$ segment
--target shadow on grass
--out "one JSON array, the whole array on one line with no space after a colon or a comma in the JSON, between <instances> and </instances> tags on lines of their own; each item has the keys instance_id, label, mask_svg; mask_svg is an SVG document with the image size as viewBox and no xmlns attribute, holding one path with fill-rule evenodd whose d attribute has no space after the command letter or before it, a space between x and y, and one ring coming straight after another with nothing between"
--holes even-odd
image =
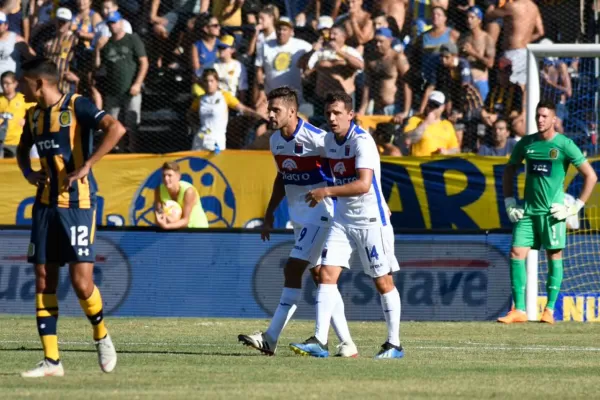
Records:
<instances>
[{"instance_id":1,"label":"shadow on grass","mask_svg":"<svg viewBox=\"0 0 600 400\"><path fill-rule=\"evenodd\" d=\"M240 357L267 357L258 353L221 352L217 351L204 351L200 352L182 351L173 351L141 350L117 350L117 354L144 354L167 355L211 356ZM43 352L43 348L32 348L21 347L17 348L6 348L0 349L0 353L5 352ZM90 349L60 349L60 352L69 353L96 353L96 350Z\"/></svg>"}]
</instances>

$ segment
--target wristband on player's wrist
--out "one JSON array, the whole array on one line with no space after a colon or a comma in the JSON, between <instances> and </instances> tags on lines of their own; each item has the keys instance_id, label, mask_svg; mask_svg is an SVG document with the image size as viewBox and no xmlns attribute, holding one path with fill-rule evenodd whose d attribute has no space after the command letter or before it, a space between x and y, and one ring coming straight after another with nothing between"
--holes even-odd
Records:
<instances>
[{"instance_id":1,"label":"wristband on player's wrist","mask_svg":"<svg viewBox=\"0 0 600 400\"><path fill-rule=\"evenodd\" d=\"M22 171L24 177L27 179L29 175L33 172L31 168L27 168Z\"/></svg>"}]
</instances>

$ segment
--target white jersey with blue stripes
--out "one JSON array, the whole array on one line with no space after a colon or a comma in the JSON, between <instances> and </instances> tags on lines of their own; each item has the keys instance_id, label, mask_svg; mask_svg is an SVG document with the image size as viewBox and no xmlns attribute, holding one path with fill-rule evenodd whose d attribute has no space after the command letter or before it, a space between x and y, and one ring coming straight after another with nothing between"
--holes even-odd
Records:
<instances>
[{"instance_id":1,"label":"white jersey with blue stripes","mask_svg":"<svg viewBox=\"0 0 600 400\"><path fill-rule=\"evenodd\" d=\"M278 171L283 178L291 223L302 226L308 224L323 226L329 226L333 218L333 200L328 198L313 208L309 207L305 200L306 194L312 189L326 186L331 183L331 175L328 169L327 161L322 159L324 140L326 132L298 118L298 124L294 133L291 137L287 138L282 135L280 131L276 131L270 138L270 145L271 151L274 156Z\"/></svg>"},{"instance_id":2,"label":"white jersey with blue stripes","mask_svg":"<svg viewBox=\"0 0 600 400\"><path fill-rule=\"evenodd\" d=\"M373 173L372 184L369 191L363 195L350 197L338 197L337 200L334 221L347 227L360 228L378 225L386 227L389 223L388 208L381 189L381 170L379 153L375 142L370 133L352 123L347 134L341 143L337 141L334 133L328 132L325 137L325 152L323 156L327 158L336 186L348 184L358 179L358 169L371 169Z\"/></svg>"}]
</instances>

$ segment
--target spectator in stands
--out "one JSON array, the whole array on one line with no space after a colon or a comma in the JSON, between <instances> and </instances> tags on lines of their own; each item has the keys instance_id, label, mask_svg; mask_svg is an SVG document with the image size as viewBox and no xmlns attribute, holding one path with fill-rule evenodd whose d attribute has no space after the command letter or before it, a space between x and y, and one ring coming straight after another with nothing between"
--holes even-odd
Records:
<instances>
[{"instance_id":1,"label":"spectator in stands","mask_svg":"<svg viewBox=\"0 0 600 400\"><path fill-rule=\"evenodd\" d=\"M217 60L218 56L218 47L220 32L220 25L217 18L202 14L196 21L198 32L200 39L193 44L190 50L191 55L192 69L196 77L201 77L202 69L205 68L212 67Z\"/></svg>"},{"instance_id":2,"label":"spectator in stands","mask_svg":"<svg viewBox=\"0 0 600 400\"><path fill-rule=\"evenodd\" d=\"M389 28L393 35L392 46L396 51L401 52L405 49L400 38L401 31L393 18L382 12L377 13L373 14L373 21L374 29L376 30L384 28ZM375 46L375 40L371 40L371 41L367 43L365 53L369 51L373 51Z\"/></svg>"},{"instance_id":3,"label":"spectator in stands","mask_svg":"<svg viewBox=\"0 0 600 400\"><path fill-rule=\"evenodd\" d=\"M0 74L9 71L13 72L19 76L20 74L20 65L22 60L34 56L33 50L28 46L23 37L15 33L8 30L8 22L7 17L4 13L0 12Z\"/></svg>"},{"instance_id":4,"label":"spectator in stands","mask_svg":"<svg viewBox=\"0 0 600 400\"><path fill-rule=\"evenodd\" d=\"M266 41L261 51L257 52L255 63L256 69L257 97L255 97L255 104L266 93L270 92L273 89L282 86L289 86L296 90L298 94L300 104L304 103L304 99L302 93L302 86L301 71L298 65L302 56L313 49L313 46L303 40L293 37L294 29L291 20L286 17L281 17L278 21L276 27L276 39L272 40Z\"/></svg>"},{"instance_id":5,"label":"spectator in stands","mask_svg":"<svg viewBox=\"0 0 600 400\"><path fill-rule=\"evenodd\" d=\"M401 32L406 18L406 11L408 7L408 0L377 0L375 4L374 8L380 12L382 12L389 16Z\"/></svg>"},{"instance_id":6,"label":"spectator in stands","mask_svg":"<svg viewBox=\"0 0 600 400\"><path fill-rule=\"evenodd\" d=\"M95 30L98 24L102 21L102 17L91 8L91 0L77 0L77 8L78 10L72 22L72 28L78 37L79 39L79 44L81 44L87 49L91 49L95 34Z\"/></svg>"},{"instance_id":7,"label":"spectator in stands","mask_svg":"<svg viewBox=\"0 0 600 400\"><path fill-rule=\"evenodd\" d=\"M414 73L419 74L420 71L421 76L416 76L417 80L417 86L419 86L423 80L428 81L435 72L435 69L439 59L439 51L442 45L452 42L456 42L459 37L459 32L447 26L447 11L443 8L438 6L432 8L432 28L418 36L412 48L412 54L409 58L410 64ZM427 103L427 96L423 96L422 104Z\"/></svg>"},{"instance_id":8,"label":"spectator in stands","mask_svg":"<svg viewBox=\"0 0 600 400\"><path fill-rule=\"evenodd\" d=\"M45 57L50 59L57 65L59 72L59 88L62 93L74 93L80 80L80 79L73 69L73 64L76 47L78 43L78 38L71 28L71 23L73 19L72 12L67 8L62 7L57 9L55 21L56 25L56 31L55 36L44 44L44 49L43 53Z\"/></svg>"},{"instance_id":9,"label":"spectator in stands","mask_svg":"<svg viewBox=\"0 0 600 400\"><path fill-rule=\"evenodd\" d=\"M503 36L502 47L504 51L503 56L509 59L512 64L512 75L510 78L511 82L520 84L524 89L527 73L527 51L526 47L529 43L539 40L544 34L544 29L539 9L533 1L529 0L511 1L502 7L495 8L487 12L486 19L491 20L499 18L503 18Z\"/></svg>"},{"instance_id":10,"label":"spectator in stands","mask_svg":"<svg viewBox=\"0 0 600 400\"><path fill-rule=\"evenodd\" d=\"M321 37L314 48L314 50L309 53L307 67L304 73L304 78L311 77L314 73L316 76L315 93L317 98L314 104L316 116L324 116L324 103L327 93L334 91L343 91L354 97L355 93L355 77L358 70L362 70L364 67L363 57L356 49L344 44L347 38L346 32L342 25L331 27L329 40L325 40Z\"/></svg>"},{"instance_id":11,"label":"spectator in stands","mask_svg":"<svg viewBox=\"0 0 600 400\"><path fill-rule=\"evenodd\" d=\"M401 157L402 153L399 147L394 144L396 137L396 125L393 123L378 123L373 136L378 147L380 155Z\"/></svg>"},{"instance_id":12,"label":"spectator in stands","mask_svg":"<svg viewBox=\"0 0 600 400\"><path fill-rule=\"evenodd\" d=\"M96 25L94 40L93 43L94 46L98 46L101 48L111 36L112 34L106 21L103 20ZM102 15L105 20L111 12L119 11L118 3L117 0L102 0ZM130 22L123 18L122 21L124 33L132 34L133 32Z\"/></svg>"},{"instance_id":13,"label":"spectator in stands","mask_svg":"<svg viewBox=\"0 0 600 400\"><path fill-rule=\"evenodd\" d=\"M444 112L446 100L445 95L439 91L434 91L429 94L424 113L411 117L404 128L404 133L407 145L410 145L410 154L413 156L430 156L436 154L455 154L459 153L459 146L456 134L452 123L447 120L442 120L442 113Z\"/></svg>"},{"instance_id":14,"label":"spectator in stands","mask_svg":"<svg viewBox=\"0 0 600 400\"><path fill-rule=\"evenodd\" d=\"M202 79L202 83L205 93L196 99L194 101L188 113L188 122L195 133L192 146L192 150L205 150L217 152L226 149L226 135L230 109L236 110L243 115L249 115L259 119L266 119L266 115L262 115L244 105L234 96L229 91L219 90L219 76L215 69L207 68L203 70Z\"/></svg>"},{"instance_id":15,"label":"spectator in stands","mask_svg":"<svg viewBox=\"0 0 600 400\"><path fill-rule=\"evenodd\" d=\"M336 19L335 24L342 24L348 34L347 44L358 49L360 51L362 51L362 46L372 39L374 35L373 21L372 21L370 13L363 9L363 0L348 0L348 12L340 16Z\"/></svg>"},{"instance_id":16,"label":"spectator in stands","mask_svg":"<svg viewBox=\"0 0 600 400\"><path fill-rule=\"evenodd\" d=\"M510 61L506 58L501 58L498 63L498 76L497 81L488 95L481 113L481 119L485 125L491 128L496 120L503 119L509 123L509 127L516 136L521 138L525 133L524 92L520 85L511 82L510 77L512 73L512 66Z\"/></svg>"},{"instance_id":17,"label":"spectator in stands","mask_svg":"<svg viewBox=\"0 0 600 400\"><path fill-rule=\"evenodd\" d=\"M136 33L128 34L124 30L122 17L118 11L114 11L107 16L106 21L111 32L111 37L105 45L100 50L100 60L96 60L97 66L102 65L106 71L106 76L104 88L104 108L115 118L121 120L128 131L129 143L128 148L130 152L137 152L140 147L142 138L137 137L137 129L141 119L142 85L146 77L149 64L144 44Z\"/></svg>"},{"instance_id":18,"label":"spectator in stands","mask_svg":"<svg viewBox=\"0 0 600 400\"><path fill-rule=\"evenodd\" d=\"M210 4L210 13L217 18L222 26L227 26L238 27L242 25L242 6L245 0L201 0L201 7L200 11L204 12L208 11L208 7Z\"/></svg>"},{"instance_id":19,"label":"spectator in stands","mask_svg":"<svg viewBox=\"0 0 600 400\"><path fill-rule=\"evenodd\" d=\"M563 122L568 115L567 101L572 95L572 89L571 78L566 63L559 59L553 57L543 58L542 65L540 74L541 98L548 99L555 103L556 107L556 114L557 120L555 129L560 132L564 132Z\"/></svg>"},{"instance_id":20,"label":"spectator in stands","mask_svg":"<svg viewBox=\"0 0 600 400\"><path fill-rule=\"evenodd\" d=\"M494 122L491 137L491 143L487 143L480 146L477 154L484 156L510 156L517 142L515 139L509 137L510 133L507 121L503 119L498 119Z\"/></svg>"},{"instance_id":21,"label":"spectator in stands","mask_svg":"<svg viewBox=\"0 0 600 400\"><path fill-rule=\"evenodd\" d=\"M154 33L160 38L165 40L168 39L172 32L178 28L185 25L192 16L200 12L200 2L197 0L174 0L170 6L164 6L161 0L152 0L150 8L149 18L150 22L153 26Z\"/></svg>"},{"instance_id":22,"label":"spectator in stands","mask_svg":"<svg viewBox=\"0 0 600 400\"><path fill-rule=\"evenodd\" d=\"M433 12L433 8L440 7L445 10L448 10L449 4L449 0L409 0L409 13L411 24L411 35L415 37L431 29L432 28Z\"/></svg>"},{"instance_id":23,"label":"spectator in stands","mask_svg":"<svg viewBox=\"0 0 600 400\"><path fill-rule=\"evenodd\" d=\"M192 184L181 180L181 173L179 165L175 162L165 162L162 167L162 183L155 189L154 198L154 207L156 223L161 228L167 230L186 228L208 228L209 224L205 213L201 203L199 194L197 190ZM181 208L181 218L173 221L164 211L164 204L170 200L177 202Z\"/></svg>"},{"instance_id":24,"label":"spectator in stands","mask_svg":"<svg viewBox=\"0 0 600 400\"><path fill-rule=\"evenodd\" d=\"M359 114L366 114L371 97L374 103L373 115L393 115L399 124L410 115L412 104L412 92L406 78L409 66L406 56L402 53L396 52L392 47L392 34L390 28L382 28L375 31L376 51L372 58L367 59L365 65L366 83L363 90Z\"/></svg>"},{"instance_id":25,"label":"spectator in stands","mask_svg":"<svg viewBox=\"0 0 600 400\"><path fill-rule=\"evenodd\" d=\"M247 98L248 82L246 69L241 62L233 58L235 50L235 38L229 34L220 38L218 45L219 53L218 61L214 65L214 69L218 72L220 82L218 87L222 90L225 90L231 93L239 99L246 102Z\"/></svg>"},{"instance_id":26,"label":"spectator in stands","mask_svg":"<svg viewBox=\"0 0 600 400\"><path fill-rule=\"evenodd\" d=\"M424 112L426 106L429 100L429 94L436 90L441 91L450 95L448 110L455 108L463 112L480 108L483 102L478 91L474 86L474 82L469 62L465 59L458 56L458 46L451 42L441 46L440 51L440 61L437 66L428 83L420 110Z\"/></svg>"},{"instance_id":27,"label":"spectator in stands","mask_svg":"<svg viewBox=\"0 0 600 400\"><path fill-rule=\"evenodd\" d=\"M469 8L467 12L467 26L469 31L459 39L459 47L461 51L461 55L469 61L471 68L471 72L473 76L474 84L483 99L487 97L489 91L488 74L488 69L493 68L495 60L496 49L495 44L491 37L482 28L483 13L479 7L474 6Z\"/></svg>"},{"instance_id":28,"label":"spectator in stands","mask_svg":"<svg viewBox=\"0 0 600 400\"><path fill-rule=\"evenodd\" d=\"M33 103L26 103L23 94L17 91L18 81L15 73L11 71L5 71L0 77L4 95L0 95L0 158L12 158L16 156L16 150L19 143L25 121L26 110L35 104Z\"/></svg>"},{"instance_id":29,"label":"spectator in stands","mask_svg":"<svg viewBox=\"0 0 600 400\"><path fill-rule=\"evenodd\" d=\"M9 0L4 2L4 8L0 10L2 12L6 15L8 21L9 31L13 32L18 35L23 37L25 42L28 43L30 36L30 27L29 8L30 10L29 0L15 0L11 1ZM12 2L13 7L10 6Z\"/></svg>"},{"instance_id":30,"label":"spectator in stands","mask_svg":"<svg viewBox=\"0 0 600 400\"><path fill-rule=\"evenodd\" d=\"M248 47L247 54L251 56L261 51L261 49L266 41L272 40L276 39L275 23L279 18L279 11L274 5L267 5L262 8L258 14L258 25L255 26L255 32Z\"/></svg>"}]
</instances>

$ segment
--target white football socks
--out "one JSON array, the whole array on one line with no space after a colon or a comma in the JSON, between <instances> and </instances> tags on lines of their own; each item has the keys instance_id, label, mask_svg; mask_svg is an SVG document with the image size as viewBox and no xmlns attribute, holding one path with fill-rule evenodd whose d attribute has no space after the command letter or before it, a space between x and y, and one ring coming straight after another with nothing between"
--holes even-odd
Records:
<instances>
[{"instance_id":1,"label":"white football socks","mask_svg":"<svg viewBox=\"0 0 600 400\"><path fill-rule=\"evenodd\" d=\"M265 334L274 341L277 342L281 333L293 315L297 307L297 303L301 293L301 289L284 287L282 293L279 304L272 318L270 325Z\"/></svg>"},{"instance_id":2,"label":"white football socks","mask_svg":"<svg viewBox=\"0 0 600 400\"><path fill-rule=\"evenodd\" d=\"M323 345L327 344L328 338L328 334L333 312L340 299L340 295L336 284L319 284L316 297L316 310L317 308L315 336Z\"/></svg>"},{"instance_id":3,"label":"white football socks","mask_svg":"<svg viewBox=\"0 0 600 400\"><path fill-rule=\"evenodd\" d=\"M333 310L331 323L340 341L349 343L353 341L352 340L349 330L348 324L345 315L345 307L339 288L336 292L337 296L337 302Z\"/></svg>"},{"instance_id":4,"label":"white football socks","mask_svg":"<svg viewBox=\"0 0 600 400\"><path fill-rule=\"evenodd\" d=\"M381 295L381 302L385 318L388 331L388 337L387 341L391 344L396 346L400 346L400 328L401 302L399 293L395 287L392 291Z\"/></svg>"}]
</instances>

